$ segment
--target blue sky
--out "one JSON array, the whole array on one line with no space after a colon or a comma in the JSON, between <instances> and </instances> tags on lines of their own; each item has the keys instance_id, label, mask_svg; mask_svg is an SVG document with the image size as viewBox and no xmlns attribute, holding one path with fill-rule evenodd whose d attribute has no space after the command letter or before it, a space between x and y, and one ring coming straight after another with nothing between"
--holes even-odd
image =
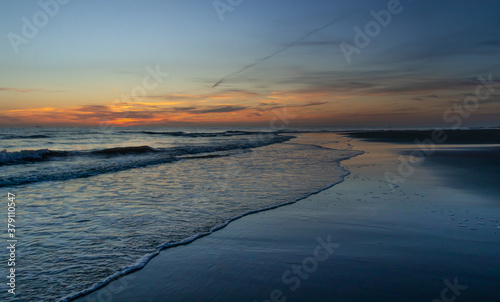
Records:
<instances>
[{"instance_id":1,"label":"blue sky","mask_svg":"<svg viewBox=\"0 0 500 302\"><path fill-rule=\"evenodd\" d=\"M372 38L369 44L347 60L339 45L344 42L354 46L355 26L364 29L366 24L374 20L371 11L388 10L388 5L397 0L381 1L300 1L286 0L200 1L69 1L65 5L53 0L59 9L34 36L16 47L11 46L12 33L23 37L24 16L33 23L33 17L44 10L38 1L1 1L0 20L0 116L4 118L4 124L26 124L25 116L54 124L58 119L69 125L96 123L107 114L112 118L119 112L128 110L143 118L117 120L118 124L130 125L141 124L167 125L182 122L195 125L244 121L248 123L266 123L270 116L265 104L290 108L297 125L366 126L423 126L446 125L441 115L455 102L461 102L468 93L474 93L480 75L491 75L494 86L500 77L500 3L492 1L399 1L400 13L391 15L391 22ZM133 106L116 104L144 79L147 66L160 68L169 75L142 99L132 98ZM466 121L470 125L494 125L500 112L500 85ZM88 123L70 117L80 110L87 110ZM222 18L213 3L229 5ZM89 106L100 106L98 111L93 116Z\"/></svg>"}]
</instances>

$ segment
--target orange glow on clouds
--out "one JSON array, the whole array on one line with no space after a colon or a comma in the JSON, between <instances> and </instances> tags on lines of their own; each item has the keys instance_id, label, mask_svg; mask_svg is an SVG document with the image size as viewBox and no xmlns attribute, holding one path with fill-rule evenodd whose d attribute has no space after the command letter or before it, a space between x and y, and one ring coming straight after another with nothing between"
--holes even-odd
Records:
<instances>
[{"instance_id":1,"label":"orange glow on clouds","mask_svg":"<svg viewBox=\"0 0 500 302\"><path fill-rule=\"evenodd\" d=\"M96 126L104 123L117 126L162 125L185 123L199 124L204 123L234 123L268 121L277 115L286 114L289 119L298 116L302 118L314 117L332 110L324 110L330 104L326 101L327 95L323 93L308 93L294 94L286 92L272 92L265 95L241 91L227 91L222 93L201 95L182 94L151 96L141 100L126 101L116 100L106 105L87 105L67 107L50 107L23 109L0 110L1 125L41 125Z\"/></svg>"}]
</instances>

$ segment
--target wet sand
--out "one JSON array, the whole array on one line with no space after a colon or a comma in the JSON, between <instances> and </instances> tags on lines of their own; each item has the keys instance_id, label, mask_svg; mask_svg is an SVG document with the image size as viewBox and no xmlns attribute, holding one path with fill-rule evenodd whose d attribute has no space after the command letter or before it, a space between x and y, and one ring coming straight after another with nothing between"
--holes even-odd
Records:
<instances>
[{"instance_id":1,"label":"wet sand","mask_svg":"<svg viewBox=\"0 0 500 302\"><path fill-rule=\"evenodd\" d=\"M497 287L500 280L500 211L498 187L495 194L484 193L481 183L472 183L470 188L455 184L455 176L463 169L450 162L446 164L439 156L450 158L445 151L433 159L428 158L423 165L415 166L416 171L393 191L386 181L383 173L398 170L398 156L416 146L412 145L366 142L350 138L338 138L352 145L354 149L367 151L362 155L342 162L342 166L352 172L342 183L294 204L244 217L221 230L187 245L164 250L141 270L113 282L78 301L432 301L443 301L456 297L456 301L498 301L500 294ZM476 174L489 168L486 163L481 167L475 163ZM443 169L451 172L442 174Z\"/></svg>"},{"instance_id":2,"label":"wet sand","mask_svg":"<svg viewBox=\"0 0 500 302\"><path fill-rule=\"evenodd\" d=\"M395 143L402 143L413 144L416 140L421 141L427 140L432 138L434 133L442 131L445 139L440 144L500 144L500 129L492 128L490 129L455 129L433 130L388 130L384 131L354 132L346 132L350 137L362 139L368 141L386 142Z\"/></svg>"}]
</instances>

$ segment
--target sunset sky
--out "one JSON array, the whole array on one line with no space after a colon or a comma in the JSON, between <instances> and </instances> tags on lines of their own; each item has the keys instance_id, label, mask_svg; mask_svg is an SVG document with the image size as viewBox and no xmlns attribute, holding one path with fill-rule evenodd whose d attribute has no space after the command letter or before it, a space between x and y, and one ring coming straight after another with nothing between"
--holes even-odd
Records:
<instances>
[{"instance_id":1,"label":"sunset sky","mask_svg":"<svg viewBox=\"0 0 500 302\"><path fill-rule=\"evenodd\" d=\"M285 115L291 126L382 127L408 127L455 126L450 121L468 96L474 96L483 79L490 82L482 94L476 110L463 112L464 126L498 126L500 113L500 5L498 1L374 0L297 0L113 1L44 0L40 1L1 1L0 20L0 126L44 125L61 126L98 125L103 122L126 126L143 125L173 126L266 125L277 115ZM367 42L345 58L345 45L355 48L356 26L366 35L367 23L372 35ZM390 18L385 25L376 25L372 10L377 13L384 9ZM448 120L442 115L453 107Z\"/></svg>"}]
</instances>

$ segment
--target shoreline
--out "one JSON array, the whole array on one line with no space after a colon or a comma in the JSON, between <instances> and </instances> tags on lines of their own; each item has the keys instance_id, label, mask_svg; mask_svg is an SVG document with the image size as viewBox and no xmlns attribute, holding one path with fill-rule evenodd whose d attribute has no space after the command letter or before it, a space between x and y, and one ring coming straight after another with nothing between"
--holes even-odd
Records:
<instances>
[{"instance_id":1,"label":"shoreline","mask_svg":"<svg viewBox=\"0 0 500 302\"><path fill-rule=\"evenodd\" d=\"M313 192L304 197L299 198L293 201L265 208L257 210L250 211L229 220L223 224L215 227L208 232L194 235L179 242L168 244L164 244L159 248L157 252L150 254L144 256L137 261L135 265L118 272L98 283L94 286L77 294L67 296L57 301L60 302L66 302L75 301L80 298L84 297L98 290L119 279L142 269L152 260L166 250L177 247L189 245L197 240L210 235L229 226L231 223L251 215L272 210L291 205L327 190L344 181L344 180L331 184L323 189Z\"/></svg>"},{"instance_id":2,"label":"shoreline","mask_svg":"<svg viewBox=\"0 0 500 302\"><path fill-rule=\"evenodd\" d=\"M356 157L364 154L364 151L360 150L360 154L345 158L340 159L338 163L340 168L344 170L347 173L339 181L332 183L321 189L309 193L292 201L260 209L249 211L228 220L222 224L214 227L207 232L194 235L178 242L170 243L165 243L159 246L157 251L153 253L145 255L136 261L136 263L119 271L103 280L97 283L93 286L78 293L68 295L56 301L63 302L77 301L103 288L112 283L143 269L148 263L164 251L174 248L188 245L202 238L210 235L229 226L232 223L248 216L272 210L291 205L327 190L344 181L346 177L350 175L350 171L344 168L341 163L354 157ZM317 147L331 149L322 146ZM296 138L294 135L291 139ZM280 143L288 142L289 140ZM286 137L290 135L285 135Z\"/></svg>"},{"instance_id":3,"label":"shoreline","mask_svg":"<svg viewBox=\"0 0 500 302\"><path fill-rule=\"evenodd\" d=\"M156 290L176 301L188 299L200 301L213 300L232 301L245 288L241 283L233 284L233 280L243 279L256 286L255 293L244 297L265 300L261 293L271 293L274 284L284 288L279 276L286 268L288 263L300 262L302 258L292 257L296 253L306 257L307 253L301 254L320 232L329 229L330 220L336 225L329 230L343 234L339 251L345 246L349 252L341 253L341 262L338 267L330 264L321 264L336 270L340 267L342 272L348 275L350 280L364 279L348 272L353 268L362 269L351 262L370 263L374 267L394 261L364 248L352 248L360 244L380 249L382 242L386 244L382 250L396 257L395 266L409 265L404 254L393 246L403 245L408 254L421 258L411 248L416 249L421 253L427 252L423 246L415 245L412 240L430 241L439 247L433 247L446 255L446 247L442 245L441 240L450 241L445 234L454 233L452 239L464 244L478 237L464 232L479 231L486 245L492 245L497 231L485 222L469 229L455 222L461 216L469 216L469 211L465 213L447 200L442 198L432 203L428 195L436 199L435 185L427 180L429 172L428 167L420 168L411 183L403 184L394 200L400 200L401 204L395 204L387 199L390 193L380 176L385 169L396 169L395 154L399 148L382 143L365 143L353 139L354 147L365 146L370 150L363 155L342 161L341 166L352 173L345 176L343 182L297 201L288 207L280 206L275 211L261 211L237 220L216 232L185 245L165 250L152 260L143 269L127 275L139 279L138 283L125 287L119 279L75 301L92 301L106 295L121 301L134 301L134 297L151 301L161 301L158 295L154 296L151 290ZM442 264L431 273L419 272L426 277L419 281L430 282L425 278L436 278L424 291L429 293L425 298L413 297L411 301L428 301L438 297L443 284L439 281L450 267ZM352 285L345 284L351 290L337 291L327 290L321 286L304 285L304 292L324 292L347 299L353 294ZM214 267L222 264L241 274L227 272L230 277L217 277L210 282L211 286L198 284L212 279L207 277L214 273ZM278 275L263 281L259 274L245 273L248 267L260 267L261 273L270 271ZM415 221L413 209L422 217L431 216L439 222L430 221L431 230L420 221ZM389 221L403 226L414 235L410 241L396 228ZM209 251L217 248L226 253L235 252L227 256L213 257L213 253L205 256L202 251ZM332 278L340 282L339 278L322 271L318 282L323 285ZM466 205L467 196L459 194L451 188L446 191L460 200L459 206ZM386 289L380 301L395 301L394 293ZM278 258L258 254L260 249L278 251ZM203 267L204 263L209 263L209 272L200 271L188 263L196 263ZM277 244L270 244L265 238L276 232ZM388 274L385 270L373 269L367 275ZM445 212L452 204L455 212L444 220ZM352 211L358 213L350 218L360 222L356 224L339 214L352 215ZM296 299L306 301L309 296L294 292ZM384 154L382 161L377 164L369 161L379 157ZM382 289L372 288L366 299ZM289 224L292 220L304 229L299 230ZM360 192L359 187L364 182L364 188L373 190ZM238 250L237 246L250 243L247 248ZM334 207L340 207L340 213L330 210ZM262 268L263 264L281 268ZM483 251L485 258L491 257L488 251ZM211 285L219 289L217 294L212 290ZM344 301L361 301L359 297ZM292 251L292 256L279 250ZM228 293L219 293L223 288L228 289ZM249 262L248 249L253 258ZM166 272L167 268L177 273ZM427 183L423 188L419 182ZM254 244L263 245L257 249ZM399 300L402 295L395 293ZM496 258L488 258L494 263ZM344 235L351 234L354 239ZM337 199L331 200L336 193ZM165 285L157 280L164 280ZM371 232L376 240L370 237ZM263 289L270 287L271 291Z\"/></svg>"}]
</instances>

